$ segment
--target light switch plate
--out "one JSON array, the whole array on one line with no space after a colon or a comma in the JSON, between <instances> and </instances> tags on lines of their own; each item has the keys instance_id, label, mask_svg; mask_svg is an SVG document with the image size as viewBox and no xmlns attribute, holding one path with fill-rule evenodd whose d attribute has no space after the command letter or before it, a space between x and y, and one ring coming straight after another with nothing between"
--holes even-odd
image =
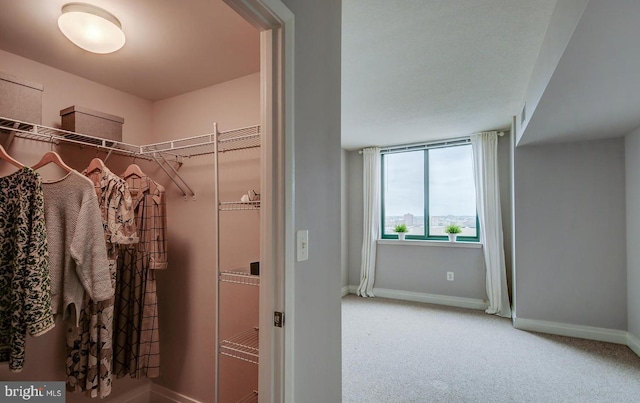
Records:
<instances>
[{"instance_id":1,"label":"light switch plate","mask_svg":"<svg viewBox=\"0 0 640 403\"><path fill-rule=\"evenodd\" d=\"M308 230L298 230L296 235L297 241L297 248L296 246L297 253L297 261L304 261L308 260L308 253L309 247L308 242Z\"/></svg>"}]
</instances>

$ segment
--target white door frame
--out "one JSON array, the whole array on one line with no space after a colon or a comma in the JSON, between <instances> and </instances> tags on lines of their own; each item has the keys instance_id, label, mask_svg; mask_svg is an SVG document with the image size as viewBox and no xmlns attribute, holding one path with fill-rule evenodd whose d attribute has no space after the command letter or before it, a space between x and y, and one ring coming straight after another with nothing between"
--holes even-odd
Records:
<instances>
[{"instance_id":1,"label":"white door frame","mask_svg":"<svg viewBox=\"0 0 640 403\"><path fill-rule=\"evenodd\" d=\"M260 250L261 262L260 288L259 393L259 402L294 402L294 346L293 327L286 324L294 321L294 228L295 207L294 199L294 15L281 0L223 0L227 4L260 31L261 67L260 71L261 95L261 181L262 185ZM273 319L275 310L285 313L285 326L280 328L274 326Z\"/></svg>"}]
</instances>

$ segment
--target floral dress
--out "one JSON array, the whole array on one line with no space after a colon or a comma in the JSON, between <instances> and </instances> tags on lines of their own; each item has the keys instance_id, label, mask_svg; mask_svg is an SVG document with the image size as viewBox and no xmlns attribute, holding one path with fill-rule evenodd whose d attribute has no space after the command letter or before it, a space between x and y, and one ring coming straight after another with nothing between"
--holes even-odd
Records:
<instances>
[{"instance_id":1,"label":"floral dress","mask_svg":"<svg viewBox=\"0 0 640 403\"><path fill-rule=\"evenodd\" d=\"M80 326L69 328L67 335L67 391L86 391L89 396L103 398L108 396L111 391L113 363L113 326L114 298L96 303L86 296L80 316ZM131 195L125 181L105 167L103 171L85 172L94 184L100 206L113 285L115 289L119 245L137 243L136 227Z\"/></svg>"}]
</instances>

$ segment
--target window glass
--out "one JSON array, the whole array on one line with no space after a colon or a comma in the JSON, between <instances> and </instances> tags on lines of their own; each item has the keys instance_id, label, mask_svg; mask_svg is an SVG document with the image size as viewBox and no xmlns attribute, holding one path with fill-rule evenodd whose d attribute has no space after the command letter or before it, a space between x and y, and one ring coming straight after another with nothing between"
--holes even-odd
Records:
<instances>
[{"instance_id":1,"label":"window glass","mask_svg":"<svg viewBox=\"0 0 640 403\"><path fill-rule=\"evenodd\" d=\"M429 202L429 235L446 235L444 230L447 225L454 224L459 225L463 231L458 236L477 237L476 218L475 187L473 172L473 160L472 149L470 145L458 146L432 149L428 150L429 156L428 166L429 176L428 198Z\"/></svg>"},{"instance_id":2,"label":"window glass","mask_svg":"<svg viewBox=\"0 0 640 403\"><path fill-rule=\"evenodd\" d=\"M424 220L424 150L410 152L394 153L384 155L384 170L383 174L384 188L383 202L384 206L384 234L394 234L394 226L402 223L406 224L409 230L408 235L425 235Z\"/></svg>"},{"instance_id":3,"label":"window glass","mask_svg":"<svg viewBox=\"0 0 640 403\"><path fill-rule=\"evenodd\" d=\"M394 227L399 224L405 224L409 231L407 235L410 239L448 239L444 229L451 224L459 225L462 231L458 236L467 241L478 241L478 235L472 148L469 143L462 145L429 148L413 151L391 152L382 154L382 212L383 230L382 234L384 238L397 238Z\"/></svg>"}]
</instances>

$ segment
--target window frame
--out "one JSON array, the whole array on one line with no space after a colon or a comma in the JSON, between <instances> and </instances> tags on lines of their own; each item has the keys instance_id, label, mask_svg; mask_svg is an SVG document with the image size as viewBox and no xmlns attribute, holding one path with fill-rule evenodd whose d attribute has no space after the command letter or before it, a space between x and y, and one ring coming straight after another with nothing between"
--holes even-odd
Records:
<instances>
[{"instance_id":1,"label":"window frame","mask_svg":"<svg viewBox=\"0 0 640 403\"><path fill-rule=\"evenodd\" d=\"M448 236L434 235L430 235L429 214L429 150L438 148L453 147L468 145L470 146L470 138L465 139L439 143L407 147L403 147L396 149L387 149L381 150L381 173L380 177L381 185L381 239L398 239L398 235L394 233L385 233L385 156L391 154L418 151L422 150L424 154L423 158L424 164L424 180L423 189L424 193L423 222L425 231L425 235L406 235L404 239L411 240L448 241ZM476 236L457 236L457 241L466 242L480 242L480 225L477 210L476 211Z\"/></svg>"}]
</instances>

